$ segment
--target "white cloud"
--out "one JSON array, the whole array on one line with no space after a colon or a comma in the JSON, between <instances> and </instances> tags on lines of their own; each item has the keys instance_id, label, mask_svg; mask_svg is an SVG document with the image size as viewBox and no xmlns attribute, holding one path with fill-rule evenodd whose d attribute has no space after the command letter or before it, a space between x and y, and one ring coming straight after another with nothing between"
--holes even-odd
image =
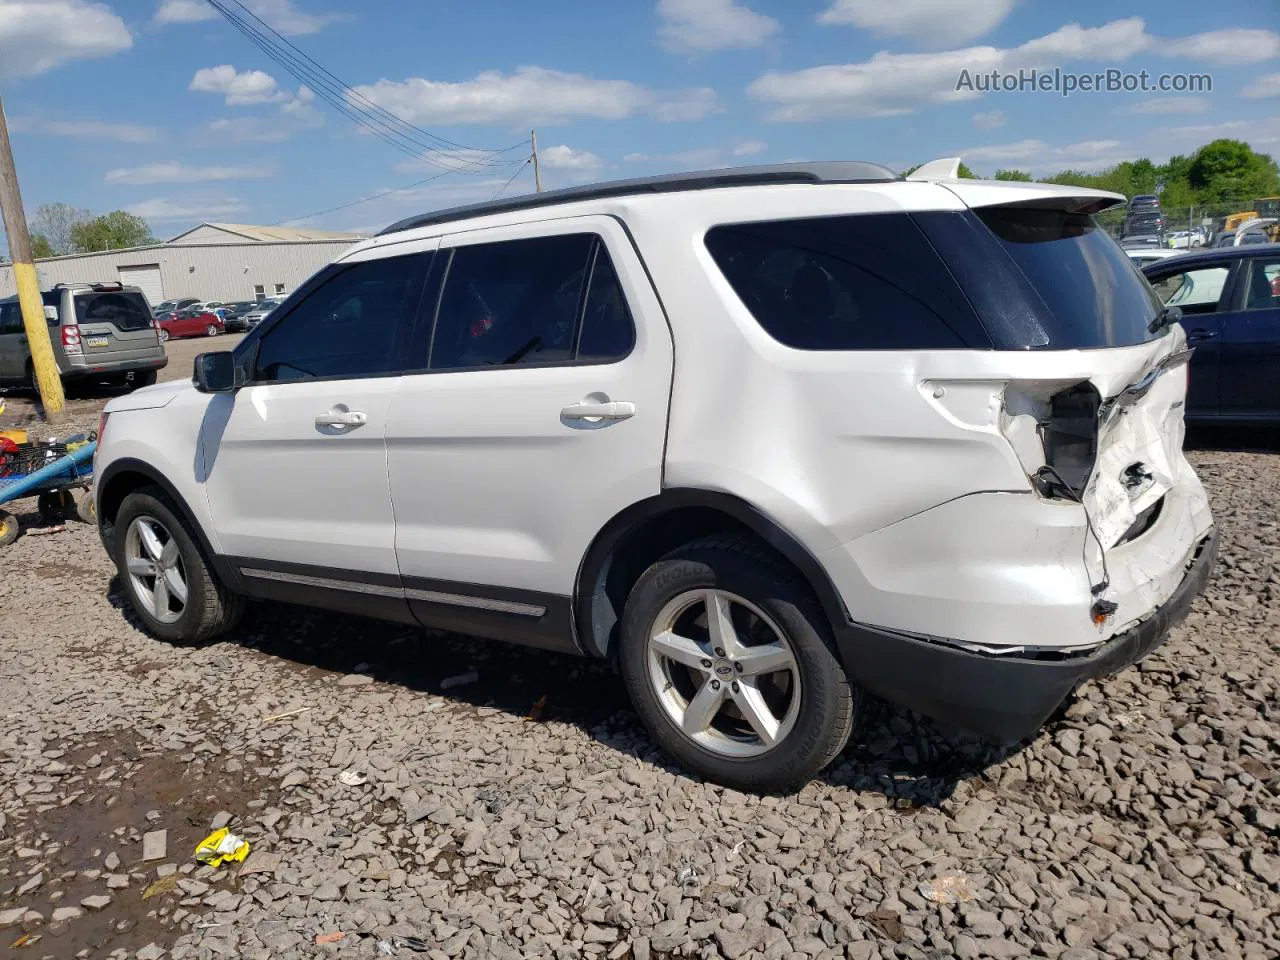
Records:
<instances>
[{"instance_id":1,"label":"white cloud","mask_svg":"<svg viewBox=\"0 0 1280 960\"><path fill-rule=\"evenodd\" d=\"M1144 115L1173 115L1194 114L1206 112L1210 105L1206 98L1191 96L1174 96L1170 97L1159 97L1137 101L1127 108L1126 113Z\"/></svg>"},{"instance_id":2,"label":"white cloud","mask_svg":"<svg viewBox=\"0 0 1280 960\"><path fill-rule=\"evenodd\" d=\"M10 133L92 139L98 141L107 140L130 143L151 143L159 139L160 131L156 128L139 124L106 122L94 120L53 120L28 116L16 116L9 119Z\"/></svg>"},{"instance_id":3,"label":"white cloud","mask_svg":"<svg viewBox=\"0 0 1280 960\"><path fill-rule=\"evenodd\" d=\"M242 73L237 71L233 65L225 64L214 67L198 69L189 85L188 90L225 95L225 103L229 106L276 102L287 99L289 95L280 89L274 77L260 70L248 70Z\"/></svg>"},{"instance_id":4,"label":"white cloud","mask_svg":"<svg viewBox=\"0 0 1280 960\"><path fill-rule=\"evenodd\" d=\"M996 110L983 112L976 112L972 114L971 119L973 126L979 129L995 129L1003 126L1007 123L1007 118L1003 112Z\"/></svg>"},{"instance_id":5,"label":"white cloud","mask_svg":"<svg viewBox=\"0 0 1280 960\"><path fill-rule=\"evenodd\" d=\"M132 36L123 21L105 4L83 0L0 0L0 76L35 76L71 60L101 58L127 50L132 46Z\"/></svg>"},{"instance_id":6,"label":"white cloud","mask_svg":"<svg viewBox=\"0 0 1280 960\"><path fill-rule=\"evenodd\" d=\"M731 152L733 156L740 157L751 156L763 152L767 149L767 144L759 140L747 140L738 144L732 148Z\"/></svg>"},{"instance_id":7,"label":"white cloud","mask_svg":"<svg viewBox=\"0 0 1280 960\"><path fill-rule=\"evenodd\" d=\"M399 82L383 79L374 84L355 87L355 93L378 104L401 119L416 124L502 124L519 125L564 123L576 118L623 119L643 112L667 121L700 119L719 108L716 94L708 89L659 92L623 80L599 80L580 74L568 73L527 65L508 75L497 71L485 71L468 80L456 82L412 78Z\"/></svg>"},{"instance_id":8,"label":"white cloud","mask_svg":"<svg viewBox=\"0 0 1280 960\"><path fill-rule=\"evenodd\" d=\"M771 106L770 120L799 121L849 116L885 116L909 112L924 105L979 99L983 94L975 90L956 90L962 69L975 76L995 71L1010 73L1025 69L1045 70L1079 61L1115 64L1144 52L1168 57L1176 49L1186 59L1216 59L1224 42L1239 42L1244 61L1264 54L1280 40L1268 31L1222 31L1165 41L1148 33L1143 19L1132 16L1089 29L1073 23L1013 48L977 46L929 54L880 52L860 63L819 66L792 72L775 71L763 74L747 87L750 95Z\"/></svg>"},{"instance_id":9,"label":"white cloud","mask_svg":"<svg viewBox=\"0 0 1280 960\"><path fill-rule=\"evenodd\" d=\"M324 115L313 106L314 94L305 86L301 86L296 95L280 104L279 113L276 117L255 116L216 119L207 125L207 129L221 140L229 142L282 142L305 130L321 127L325 122Z\"/></svg>"},{"instance_id":10,"label":"white cloud","mask_svg":"<svg viewBox=\"0 0 1280 960\"><path fill-rule=\"evenodd\" d=\"M603 164L602 159L596 155L587 151L576 150L566 145L561 144L543 149L539 151L540 163L543 168L555 170L567 170L584 172L598 170Z\"/></svg>"},{"instance_id":11,"label":"white cloud","mask_svg":"<svg viewBox=\"0 0 1280 960\"><path fill-rule=\"evenodd\" d=\"M211 20L217 18L218 12L205 0L165 0L161 4L154 16L153 21L158 24L190 23Z\"/></svg>"},{"instance_id":12,"label":"white cloud","mask_svg":"<svg viewBox=\"0 0 1280 960\"><path fill-rule=\"evenodd\" d=\"M161 162L130 168L119 168L108 171L104 178L106 182L130 185L149 185L163 183L189 183L268 178L274 174L272 168L260 166L189 166L176 162Z\"/></svg>"},{"instance_id":13,"label":"white cloud","mask_svg":"<svg viewBox=\"0 0 1280 960\"><path fill-rule=\"evenodd\" d=\"M248 205L237 198L225 198L205 200L197 199L184 200L165 197L147 200L128 207L127 212L148 220L162 221L175 220L205 220L243 213L248 210Z\"/></svg>"},{"instance_id":14,"label":"white cloud","mask_svg":"<svg viewBox=\"0 0 1280 960\"><path fill-rule=\"evenodd\" d=\"M908 38L929 46L966 42L986 33L1001 23L1013 9L1016 0L894 0L836 0L818 19L825 24L854 26L881 35Z\"/></svg>"},{"instance_id":15,"label":"white cloud","mask_svg":"<svg viewBox=\"0 0 1280 960\"><path fill-rule=\"evenodd\" d=\"M1280 73L1257 76L1242 92L1242 96L1249 98L1267 98L1280 96Z\"/></svg>"},{"instance_id":16,"label":"white cloud","mask_svg":"<svg viewBox=\"0 0 1280 960\"><path fill-rule=\"evenodd\" d=\"M1206 61L1225 66L1254 63L1280 56L1280 33L1259 29L1223 29L1171 40L1165 41L1160 52L1167 55Z\"/></svg>"},{"instance_id":17,"label":"white cloud","mask_svg":"<svg viewBox=\"0 0 1280 960\"><path fill-rule=\"evenodd\" d=\"M254 14L280 33L289 36L315 33L332 23L348 18L344 14L336 13L311 14L296 8L290 0L244 0L244 5ZM213 19L218 16L217 11L204 0L163 0L152 21L160 25L198 22Z\"/></svg>"},{"instance_id":18,"label":"white cloud","mask_svg":"<svg viewBox=\"0 0 1280 960\"><path fill-rule=\"evenodd\" d=\"M772 18L755 12L733 0L658 0L657 11L662 22L658 33L665 48L674 52L708 52L725 49L747 49L760 46L780 28L778 22Z\"/></svg>"}]
</instances>

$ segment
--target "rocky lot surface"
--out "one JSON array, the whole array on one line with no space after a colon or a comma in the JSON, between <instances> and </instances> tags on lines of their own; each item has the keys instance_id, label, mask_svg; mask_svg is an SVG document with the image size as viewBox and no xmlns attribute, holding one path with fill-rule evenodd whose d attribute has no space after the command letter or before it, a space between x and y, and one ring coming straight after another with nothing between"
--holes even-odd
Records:
<instances>
[{"instance_id":1,"label":"rocky lot surface","mask_svg":"<svg viewBox=\"0 0 1280 960\"><path fill-rule=\"evenodd\" d=\"M77 525L52 535L27 534L0 557L0 956L60 958L540 957L911 958L1280 957L1280 662L1280 453L1194 452L1225 533L1220 567L1207 595L1164 647L1139 667L1085 688L1030 746L1004 752L881 706L831 772L793 797L752 797L695 781L668 766L639 726L608 667L479 641L261 604L228 641L186 650L152 640L132 625L94 531ZM212 870L191 858L198 840L223 822L253 845L247 862Z\"/></svg>"}]
</instances>

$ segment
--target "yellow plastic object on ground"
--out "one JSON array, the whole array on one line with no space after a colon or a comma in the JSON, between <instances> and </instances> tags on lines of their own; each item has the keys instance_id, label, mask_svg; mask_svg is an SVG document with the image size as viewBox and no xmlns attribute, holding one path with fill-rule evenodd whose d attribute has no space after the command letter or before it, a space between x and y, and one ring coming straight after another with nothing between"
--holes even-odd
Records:
<instances>
[{"instance_id":1,"label":"yellow plastic object on ground","mask_svg":"<svg viewBox=\"0 0 1280 960\"><path fill-rule=\"evenodd\" d=\"M227 828L223 828L207 836L197 847L194 854L195 859L212 867L219 867L224 863L241 862L246 858L250 850L249 842L240 837L230 833Z\"/></svg>"},{"instance_id":2,"label":"yellow plastic object on ground","mask_svg":"<svg viewBox=\"0 0 1280 960\"><path fill-rule=\"evenodd\" d=\"M28 431L16 428L12 429L0 430L0 437L6 438L17 444L26 444L28 441Z\"/></svg>"}]
</instances>

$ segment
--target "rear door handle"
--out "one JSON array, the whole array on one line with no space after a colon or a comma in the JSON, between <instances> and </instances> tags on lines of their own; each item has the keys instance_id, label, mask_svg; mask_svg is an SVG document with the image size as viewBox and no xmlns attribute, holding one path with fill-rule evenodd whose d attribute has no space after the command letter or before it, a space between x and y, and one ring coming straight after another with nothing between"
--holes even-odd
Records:
<instances>
[{"instance_id":1,"label":"rear door handle","mask_svg":"<svg viewBox=\"0 0 1280 960\"><path fill-rule=\"evenodd\" d=\"M320 427L356 427L364 425L367 421L367 414L359 411L335 411L315 417L315 426Z\"/></svg>"},{"instance_id":2,"label":"rear door handle","mask_svg":"<svg viewBox=\"0 0 1280 960\"><path fill-rule=\"evenodd\" d=\"M1201 342L1207 340L1217 337L1218 333L1215 331L1204 329L1193 329L1187 335L1187 341L1191 343Z\"/></svg>"},{"instance_id":3,"label":"rear door handle","mask_svg":"<svg viewBox=\"0 0 1280 960\"><path fill-rule=\"evenodd\" d=\"M562 418L577 420L589 419L606 420L621 420L629 418L635 414L635 404L627 401L613 401L609 402L588 402L571 404L562 409L561 414Z\"/></svg>"}]
</instances>

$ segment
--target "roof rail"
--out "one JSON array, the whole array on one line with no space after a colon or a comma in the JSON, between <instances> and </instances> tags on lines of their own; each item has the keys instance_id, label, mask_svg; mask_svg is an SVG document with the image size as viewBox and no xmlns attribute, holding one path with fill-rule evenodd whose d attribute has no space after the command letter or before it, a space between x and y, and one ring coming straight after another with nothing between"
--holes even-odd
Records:
<instances>
[{"instance_id":1,"label":"roof rail","mask_svg":"<svg viewBox=\"0 0 1280 960\"><path fill-rule=\"evenodd\" d=\"M411 229L487 215L602 198L743 186L779 184L860 183L886 182L903 179L887 168L877 164L858 161L825 161L726 168L605 182L450 208L407 218L391 225L376 235L381 236Z\"/></svg>"}]
</instances>

